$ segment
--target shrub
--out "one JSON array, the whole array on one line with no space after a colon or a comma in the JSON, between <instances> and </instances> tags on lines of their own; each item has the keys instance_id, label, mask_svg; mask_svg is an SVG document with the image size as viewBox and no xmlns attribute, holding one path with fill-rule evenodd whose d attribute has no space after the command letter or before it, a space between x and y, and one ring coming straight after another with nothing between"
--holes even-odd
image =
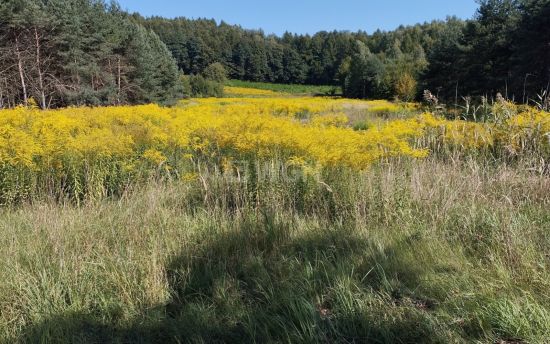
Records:
<instances>
[{"instance_id":1,"label":"shrub","mask_svg":"<svg viewBox=\"0 0 550 344\"><path fill-rule=\"evenodd\" d=\"M211 64L205 68L201 75L206 79L209 80L217 82L223 84L227 81L227 72L222 64L218 62Z\"/></svg>"},{"instance_id":2,"label":"shrub","mask_svg":"<svg viewBox=\"0 0 550 344\"><path fill-rule=\"evenodd\" d=\"M399 99L407 102L413 100L416 94L417 88L417 83L415 79L408 73L404 73L398 77L395 83L395 94Z\"/></svg>"},{"instance_id":3,"label":"shrub","mask_svg":"<svg viewBox=\"0 0 550 344\"><path fill-rule=\"evenodd\" d=\"M200 75L193 75L191 76L183 76L183 81L184 95L187 97L194 97L198 98L209 97L222 97L224 94L223 90L224 88L223 84L212 80L209 80L204 77Z\"/></svg>"}]
</instances>

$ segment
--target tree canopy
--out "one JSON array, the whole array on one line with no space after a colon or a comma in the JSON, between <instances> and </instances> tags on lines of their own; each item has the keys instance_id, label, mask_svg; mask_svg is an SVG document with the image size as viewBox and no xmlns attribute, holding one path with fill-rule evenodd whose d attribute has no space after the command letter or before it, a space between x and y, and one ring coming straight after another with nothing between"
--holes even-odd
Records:
<instances>
[{"instance_id":1,"label":"tree canopy","mask_svg":"<svg viewBox=\"0 0 550 344\"><path fill-rule=\"evenodd\" d=\"M473 19L465 21L450 16L446 21L437 21L411 26L402 26L392 31L377 31L371 34L363 32L320 32L313 35L299 35L286 33L281 37L265 34L259 30L246 30L240 27L205 19L194 20L183 18L167 19L159 17L144 18L138 15L134 15L142 24L156 32L173 53L181 70L189 74L198 74L213 63L222 63L230 78L264 82L342 85L345 96L356 97L411 98L412 93L418 98L424 89L430 89L443 98L454 99L459 95L495 95L500 93L518 101L525 101L548 88L550 77L550 27L547 23L550 16L550 0L480 0L478 10ZM368 54L357 54L360 44L368 49Z\"/></svg>"},{"instance_id":2,"label":"tree canopy","mask_svg":"<svg viewBox=\"0 0 550 344\"><path fill-rule=\"evenodd\" d=\"M114 1L108 4L101 0L3 0L0 5L0 108L28 103L33 98L41 108L70 105L108 105L129 103L168 102L184 94L220 95L221 85L227 78L251 81L322 85L341 85L345 96L360 98L380 98L409 100L420 97L427 88L440 98L455 99L466 95L492 97L499 93L518 102L527 102L538 94L548 93L550 85L550 0L479 0L479 10L471 20L464 21L454 17L411 26L402 26L392 31L363 32L323 31L310 36L286 33L281 36L267 35L260 30L248 30L238 26L206 19L198 19L150 17L125 13Z\"/></svg>"},{"instance_id":3,"label":"tree canopy","mask_svg":"<svg viewBox=\"0 0 550 344\"><path fill-rule=\"evenodd\" d=\"M130 103L167 102L178 96L178 69L170 51L155 33L136 22L115 3L107 4L100 0L3 0L0 4L0 107L28 104L33 98L41 108L71 105L112 105Z\"/></svg>"}]
</instances>

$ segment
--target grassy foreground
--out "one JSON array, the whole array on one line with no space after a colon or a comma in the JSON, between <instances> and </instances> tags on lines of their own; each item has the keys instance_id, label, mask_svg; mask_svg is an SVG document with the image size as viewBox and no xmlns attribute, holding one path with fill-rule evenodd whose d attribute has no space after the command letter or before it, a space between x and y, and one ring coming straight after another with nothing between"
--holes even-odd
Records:
<instances>
[{"instance_id":1,"label":"grassy foreground","mask_svg":"<svg viewBox=\"0 0 550 344\"><path fill-rule=\"evenodd\" d=\"M352 173L344 169L323 172L321 176L291 175L277 161L251 166L246 174L236 177L203 168L198 179L191 181L154 181L127 191L121 198L90 201L81 206L45 201L0 210L0 337L4 342L141 343L176 342L204 343L223 342L458 343L462 342L503 343L521 342L544 343L550 336L550 177L518 167L486 165L467 158L460 162L428 160L403 160L377 165L365 172Z\"/></svg>"}]
</instances>

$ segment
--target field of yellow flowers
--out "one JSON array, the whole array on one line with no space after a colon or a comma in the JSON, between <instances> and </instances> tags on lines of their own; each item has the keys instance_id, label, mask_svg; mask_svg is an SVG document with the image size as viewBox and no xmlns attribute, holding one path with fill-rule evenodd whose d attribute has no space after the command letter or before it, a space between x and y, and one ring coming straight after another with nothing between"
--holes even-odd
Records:
<instances>
[{"instance_id":1,"label":"field of yellow flowers","mask_svg":"<svg viewBox=\"0 0 550 344\"><path fill-rule=\"evenodd\" d=\"M189 99L172 108L149 105L128 107L72 108L45 111L21 107L16 109L0 111L0 199L4 203L30 195L46 185L51 189L61 190L77 198L115 193L136 178L161 170L175 175L190 174L194 162L207 160L221 162L256 159L265 160L275 159L289 164L319 168L333 167L363 170L380 160L397 157L422 158L432 153L452 150L461 152L484 151L497 151L510 156L535 153L541 156L548 151L550 136L550 114L530 108L515 112L498 122L477 123L458 120L448 120L428 113L412 115L410 111L419 108L413 104L396 104L385 101L365 101L312 97L273 97ZM372 120L361 130L354 129L348 115L349 111L374 114L402 112L408 114L402 118ZM245 92L235 88L232 93Z\"/></svg>"},{"instance_id":2,"label":"field of yellow flowers","mask_svg":"<svg viewBox=\"0 0 550 344\"><path fill-rule=\"evenodd\" d=\"M302 96L234 87L227 90L227 98L186 99L171 108L152 105L126 107L72 108L43 111L31 107L0 111L0 319L0 342L12 343L212 343L255 342L494 343L547 343L550 336L550 181L548 165L550 154L550 113L501 101L492 105L490 119L478 122L447 118L417 104Z\"/></svg>"}]
</instances>

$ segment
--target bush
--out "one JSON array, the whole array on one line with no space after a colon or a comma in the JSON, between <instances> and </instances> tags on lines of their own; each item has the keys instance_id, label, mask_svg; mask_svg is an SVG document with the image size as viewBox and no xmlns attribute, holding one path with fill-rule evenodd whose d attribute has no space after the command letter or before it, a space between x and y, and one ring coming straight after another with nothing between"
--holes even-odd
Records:
<instances>
[{"instance_id":1,"label":"bush","mask_svg":"<svg viewBox=\"0 0 550 344\"><path fill-rule=\"evenodd\" d=\"M217 82L223 84L227 81L227 72L223 65L221 63L217 62L213 63L206 67L202 73L202 75L205 79Z\"/></svg>"},{"instance_id":2,"label":"bush","mask_svg":"<svg viewBox=\"0 0 550 344\"><path fill-rule=\"evenodd\" d=\"M399 99L407 102L412 101L415 97L417 89L417 83L415 79L408 73L403 73L405 74L400 75L395 82L395 94Z\"/></svg>"},{"instance_id":3,"label":"bush","mask_svg":"<svg viewBox=\"0 0 550 344\"><path fill-rule=\"evenodd\" d=\"M224 87L223 83L218 82L204 78L202 75L194 75L190 76L183 76L184 97L193 97L197 98L206 97L223 97L224 93Z\"/></svg>"}]
</instances>

